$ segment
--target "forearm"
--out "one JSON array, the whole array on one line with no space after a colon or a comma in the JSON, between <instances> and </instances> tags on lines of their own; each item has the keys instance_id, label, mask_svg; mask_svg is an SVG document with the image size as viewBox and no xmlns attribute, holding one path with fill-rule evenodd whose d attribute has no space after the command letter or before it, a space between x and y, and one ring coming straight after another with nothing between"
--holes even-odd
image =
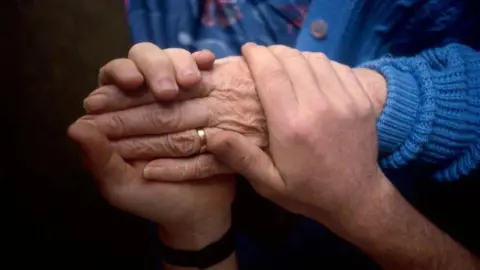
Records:
<instances>
[{"instance_id":1,"label":"forearm","mask_svg":"<svg viewBox=\"0 0 480 270\"><path fill-rule=\"evenodd\" d=\"M446 234L438 229L404 200L397 190L393 187L388 179L384 178L380 185L374 190L362 207L356 208L355 213L351 212L341 222L342 226L337 226L333 229L338 234L359 247L376 261L385 269L430 269L435 270L445 269L452 270L457 269L461 270L480 269L479 261L475 257Z\"/></svg>"}]
</instances>

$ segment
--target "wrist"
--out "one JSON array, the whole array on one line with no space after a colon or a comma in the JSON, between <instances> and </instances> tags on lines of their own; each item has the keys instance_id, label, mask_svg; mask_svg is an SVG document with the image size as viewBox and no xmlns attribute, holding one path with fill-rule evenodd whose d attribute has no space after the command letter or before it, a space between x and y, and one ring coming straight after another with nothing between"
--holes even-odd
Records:
<instances>
[{"instance_id":1,"label":"wrist","mask_svg":"<svg viewBox=\"0 0 480 270\"><path fill-rule=\"evenodd\" d=\"M174 270L206 269L210 270L231 269L237 269L236 265L235 244L235 230L232 228L230 215L224 215L225 218L218 218L213 222L208 222L204 223L200 226L195 226L195 230L170 230L160 227L160 236L162 243L162 254L165 269Z\"/></svg>"},{"instance_id":2,"label":"wrist","mask_svg":"<svg viewBox=\"0 0 480 270\"><path fill-rule=\"evenodd\" d=\"M374 106L377 118L379 117L382 111L385 106L387 95L387 83L385 77L381 74L373 70L365 68L354 68L353 71L359 80L362 86L371 100Z\"/></svg>"},{"instance_id":3,"label":"wrist","mask_svg":"<svg viewBox=\"0 0 480 270\"><path fill-rule=\"evenodd\" d=\"M161 243L164 245L174 249L185 250L191 250L193 251L200 250L221 238L228 230L231 226L231 211L225 211L227 212L210 217L208 217L197 223L189 225L181 225L173 227L166 227L159 224L159 235Z\"/></svg>"},{"instance_id":4,"label":"wrist","mask_svg":"<svg viewBox=\"0 0 480 270\"><path fill-rule=\"evenodd\" d=\"M357 193L342 210L333 213L329 220L329 224L325 224L330 230L346 240L357 244L357 238L364 239L370 237L376 238L373 234L379 232L375 227L390 216L394 204L398 203L398 199L404 200L378 167L378 173L371 179L364 179L371 183L364 189L356 191Z\"/></svg>"}]
</instances>

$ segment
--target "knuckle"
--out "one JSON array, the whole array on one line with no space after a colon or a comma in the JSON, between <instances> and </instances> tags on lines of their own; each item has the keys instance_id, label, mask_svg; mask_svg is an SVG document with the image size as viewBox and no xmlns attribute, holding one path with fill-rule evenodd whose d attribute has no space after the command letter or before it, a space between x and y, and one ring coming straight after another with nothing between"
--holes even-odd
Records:
<instances>
[{"instance_id":1,"label":"knuckle","mask_svg":"<svg viewBox=\"0 0 480 270\"><path fill-rule=\"evenodd\" d=\"M320 52L310 52L306 54L306 55L309 60L319 61L320 60L326 61L325 60L331 61L329 59L324 53Z\"/></svg>"},{"instance_id":2,"label":"knuckle","mask_svg":"<svg viewBox=\"0 0 480 270\"><path fill-rule=\"evenodd\" d=\"M355 76L352 69L349 67L345 65L341 64L337 64L339 63L336 64L339 66L339 72L345 75L348 75L345 77L350 78L355 78Z\"/></svg>"},{"instance_id":3,"label":"knuckle","mask_svg":"<svg viewBox=\"0 0 480 270\"><path fill-rule=\"evenodd\" d=\"M317 60L319 59L315 56L316 54L317 53L309 52L302 52L303 58L304 56L306 60L310 62L313 61Z\"/></svg>"},{"instance_id":4,"label":"knuckle","mask_svg":"<svg viewBox=\"0 0 480 270\"><path fill-rule=\"evenodd\" d=\"M355 78L355 75L352 69L349 67L345 65L332 61L331 60L332 65L335 70L340 76L340 78Z\"/></svg>"},{"instance_id":5,"label":"knuckle","mask_svg":"<svg viewBox=\"0 0 480 270\"><path fill-rule=\"evenodd\" d=\"M160 108L161 109L155 108L157 109L148 110L146 114L146 121L161 131L172 132L176 130L181 124L180 122L182 117L182 113L181 106L176 105L172 105Z\"/></svg>"},{"instance_id":6,"label":"knuckle","mask_svg":"<svg viewBox=\"0 0 480 270\"><path fill-rule=\"evenodd\" d=\"M164 49L164 52L170 57L176 57L174 56L179 55L186 56L190 55L192 54L188 51L184 49L180 48L167 48L169 49Z\"/></svg>"},{"instance_id":7,"label":"knuckle","mask_svg":"<svg viewBox=\"0 0 480 270\"><path fill-rule=\"evenodd\" d=\"M312 54L314 54L310 51L302 51L301 54L302 52L303 56L307 58L312 57Z\"/></svg>"},{"instance_id":8,"label":"knuckle","mask_svg":"<svg viewBox=\"0 0 480 270\"><path fill-rule=\"evenodd\" d=\"M302 53L299 50L282 45L273 45L268 48L273 52L273 53L282 57L283 58L292 58L303 57Z\"/></svg>"},{"instance_id":9,"label":"knuckle","mask_svg":"<svg viewBox=\"0 0 480 270\"><path fill-rule=\"evenodd\" d=\"M142 55L145 50L146 49L152 46L152 43L146 42L142 42L136 44L131 47L128 53L128 58L134 58L139 56Z\"/></svg>"},{"instance_id":10,"label":"knuckle","mask_svg":"<svg viewBox=\"0 0 480 270\"><path fill-rule=\"evenodd\" d=\"M158 55L157 55L142 59L144 63L144 65L145 71L154 76L158 79L160 79L167 78L172 76L171 71L173 67L172 63L169 57L164 57L164 55L160 54Z\"/></svg>"},{"instance_id":11,"label":"knuckle","mask_svg":"<svg viewBox=\"0 0 480 270\"><path fill-rule=\"evenodd\" d=\"M272 45L268 46L268 48L269 50L276 54L281 54L288 53L293 50L293 49L284 45Z\"/></svg>"},{"instance_id":12,"label":"knuckle","mask_svg":"<svg viewBox=\"0 0 480 270\"><path fill-rule=\"evenodd\" d=\"M310 127L306 125L302 124L300 124L296 126L296 128L291 130L289 134L289 137L292 141L296 142L309 141L309 137L312 135L312 131Z\"/></svg>"},{"instance_id":13,"label":"knuckle","mask_svg":"<svg viewBox=\"0 0 480 270\"><path fill-rule=\"evenodd\" d=\"M214 167L211 160L207 158L203 158L199 157L195 161L192 167L189 176L185 175L185 178L193 179L196 178L205 178L211 176L214 172Z\"/></svg>"},{"instance_id":14,"label":"knuckle","mask_svg":"<svg viewBox=\"0 0 480 270\"><path fill-rule=\"evenodd\" d=\"M113 114L110 118L108 122L108 125L112 132L116 134L124 134L126 130L126 124L124 119L122 116L115 114Z\"/></svg>"},{"instance_id":15,"label":"knuckle","mask_svg":"<svg viewBox=\"0 0 480 270\"><path fill-rule=\"evenodd\" d=\"M196 154L196 143L197 141L195 136L191 133L182 133L178 134L172 134L166 135L166 147L168 148L168 152L172 155L177 156L190 156Z\"/></svg>"},{"instance_id":16,"label":"knuckle","mask_svg":"<svg viewBox=\"0 0 480 270\"><path fill-rule=\"evenodd\" d=\"M285 122L285 135L288 140L292 142L297 142L308 141L310 137L314 132L313 127L315 126L314 123L317 118L311 111L299 117L288 117Z\"/></svg>"},{"instance_id":17,"label":"knuckle","mask_svg":"<svg viewBox=\"0 0 480 270\"><path fill-rule=\"evenodd\" d=\"M112 143L114 149L117 150L120 155L124 158L128 159L141 158L145 158L152 157L152 153L155 153L155 147L152 146L152 144L142 140L136 140L134 139L128 140L129 139L121 141L115 142Z\"/></svg>"}]
</instances>

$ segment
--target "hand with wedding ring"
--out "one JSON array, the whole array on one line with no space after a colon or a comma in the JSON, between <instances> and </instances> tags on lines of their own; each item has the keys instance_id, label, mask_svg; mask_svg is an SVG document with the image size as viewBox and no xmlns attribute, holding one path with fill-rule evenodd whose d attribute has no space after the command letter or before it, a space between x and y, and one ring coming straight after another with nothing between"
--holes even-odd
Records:
<instances>
[{"instance_id":1,"label":"hand with wedding ring","mask_svg":"<svg viewBox=\"0 0 480 270\"><path fill-rule=\"evenodd\" d=\"M179 181L203 178L232 171L210 153L203 153L205 148L196 129L203 128L205 135L209 137L220 131L233 131L245 136L256 145L265 149L268 145L268 136L264 113L258 98L250 71L242 57L230 57L214 61L213 69L201 73L201 79L195 86L183 88L176 97L177 102L167 104L163 103L156 103L155 92L151 87L126 90L122 87L102 86L84 100L86 110L90 115L86 117L92 121L110 138L115 149L126 159L139 159L150 160L144 175L147 179L165 181ZM142 77L141 82L152 87L157 80L156 75L162 72L155 63L163 52L153 44L148 49L136 50L137 59L131 69ZM384 92L375 90L382 84L376 83L378 75L384 81L383 77L370 70L360 69L353 69L362 84L373 101L377 116L380 114L385 98ZM119 65L115 69L107 67L108 72L118 78L123 78L124 82L131 80ZM92 97L99 93L103 95L103 106L92 106ZM265 74L273 81L277 80L278 74ZM334 66L341 65L334 62Z\"/></svg>"},{"instance_id":2,"label":"hand with wedding ring","mask_svg":"<svg viewBox=\"0 0 480 270\"><path fill-rule=\"evenodd\" d=\"M196 129L196 130L199 137L200 143L200 148L198 154L202 154L206 152L207 148L207 137L205 130L203 128L200 128Z\"/></svg>"},{"instance_id":3,"label":"hand with wedding ring","mask_svg":"<svg viewBox=\"0 0 480 270\"><path fill-rule=\"evenodd\" d=\"M235 183L232 175L220 175L197 181L175 183L171 182L151 181L143 177L144 169L149 160L149 153L140 157L127 156L117 145L121 140L113 143L109 140L113 138L119 139L129 136L140 136L157 133L151 126L138 130L125 128L118 131L119 126L108 125L110 119L116 119L121 122L122 117L129 121L142 120L142 107L116 112L122 116L116 117L115 113L86 116L76 121L69 129L69 136L81 146L88 170L92 173L102 194L109 203L120 209L156 222L160 224L160 237L163 243L175 248L197 249L205 246L217 240L229 229L231 220L231 206L235 192ZM192 54L184 50L176 49L162 50L152 44L144 43L133 46L129 54L129 59L117 59L110 62L100 70L100 87L89 96L85 105L86 111L95 111L108 105L108 92L121 88L122 93L142 99L135 91L144 84L144 75L152 79L147 84L151 91L147 97L153 100L168 100L188 95L186 91L180 88L194 87L200 83L200 71L211 67L215 58L211 52L205 51ZM201 128L191 130L200 147L195 152L205 152L207 140L206 130ZM137 63L145 60L140 52L147 52L152 50L156 51L146 60L151 64L146 67ZM155 116L170 125L176 125L165 113L165 119L160 115ZM171 105L162 105L154 103L149 106L157 106L166 112ZM166 81L174 82L175 86L170 86ZM157 123L157 128L166 128ZM122 140L133 140L126 138Z\"/></svg>"},{"instance_id":4,"label":"hand with wedding ring","mask_svg":"<svg viewBox=\"0 0 480 270\"><path fill-rule=\"evenodd\" d=\"M249 70L241 57L231 57L215 61L212 69L201 71L201 80L195 85L181 88L176 97L176 102L158 103L151 88L141 88L126 90L119 86L101 86L85 99L84 106L89 115L82 118L95 124L110 140L115 150L126 160L149 160L144 176L148 179L162 181L179 181L210 177L214 175L229 173L230 169L217 160L214 155L206 152L206 138L223 130L234 131L246 136L251 142L260 147L266 147L268 142L264 115ZM135 56L136 73L141 75L146 85L153 85L157 79L154 75L162 73L155 61L165 52L151 43L146 50L137 49ZM108 66L103 69L118 78L127 77L122 72L127 68L118 66L114 68ZM102 95L104 101L103 106L92 106L92 99L98 95Z\"/></svg>"}]
</instances>

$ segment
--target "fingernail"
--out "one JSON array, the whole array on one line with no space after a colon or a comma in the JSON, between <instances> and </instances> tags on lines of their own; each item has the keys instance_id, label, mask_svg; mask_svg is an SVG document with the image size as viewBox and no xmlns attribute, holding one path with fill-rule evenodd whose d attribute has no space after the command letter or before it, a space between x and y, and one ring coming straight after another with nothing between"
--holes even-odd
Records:
<instances>
[{"instance_id":1,"label":"fingernail","mask_svg":"<svg viewBox=\"0 0 480 270\"><path fill-rule=\"evenodd\" d=\"M143 172L143 177L147 179L154 179L158 178L158 170L157 170L153 167L147 165L144 169Z\"/></svg>"},{"instance_id":2,"label":"fingernail","mask_svg":"<svg viewBox=\"0 0 480 270\"><path fill-rule=\"evenodd\" d=\"M156 85L158 90L161 91L167 91L176 90L177 88L177 84L173 81L169 79L165 79L158 81L157 85Z\"/></svg>"},{"instance_id":3,"label":"fingernail","mask_svg":"<svg viewBox=\"0 0 480 270\"><path fill-rule=\"evenodd\" d=\"M157 84L154 90L157 94L158 97L163 98L171 98L175 96L179 90L177 84L171 80L165 79L167 80L160 80Z\"/></svg>"},{"instance_id":4,"label":"fingernail","mask_svg":"<svg viewBox=\"0 0 480 270\"><path fill-rule=\"evenodd\" d=\"M105 108L107 104L107 98L105 95L101 94L96 94L98 95L89 96L85 99L84 100L83 106L86 111L89 112L101 110Z\"/></svg>"}]
</instances>

